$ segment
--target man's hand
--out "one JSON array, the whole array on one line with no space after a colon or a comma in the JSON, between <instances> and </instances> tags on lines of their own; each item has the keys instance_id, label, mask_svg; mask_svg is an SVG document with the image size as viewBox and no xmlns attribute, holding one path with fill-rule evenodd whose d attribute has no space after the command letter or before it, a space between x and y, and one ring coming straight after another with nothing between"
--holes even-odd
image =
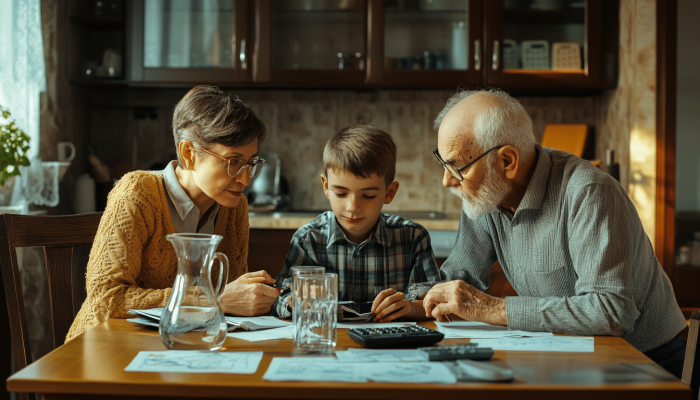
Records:
<instances>
[{"instance_id":1,"label":"man's hand","mask_svg":"<svg viewBox=\"0 0 700 400\"><path fill-rule=\"evenodd\" d=\"M495 325L507 325L505 299L493 297L477 289L461 280L456 280L435 285L425 296L423 303L427 317L431 316L442 322L446 322L445 314L455 314L466 320L483 322Z\"/></svg>"},{"instance_id":2,"label":"man's hand","mask_svg":"<svg viewBox=\"0 0 700 400\"><path fill-rule=\"evenodd\" d=\"M379 293L373 302L371 311L377 315L372 320L382 322L388 322L407 315L412 311L411 303L406 298L404 293L396 292L392 289L386 289Z\"/></svg>"},{"instance_id":3,"label":"man's hand","mask_svg":"<svg viewBox=\"0 0 700 400\"><path fill-rule=\"evenodd\" d=\"M243 275L226 286L220 302L224 312L244 316L251 316L263 314L269 312L273 303L279 295L279 290L263 284L264 283L270 284L275 282L266 271L255 271Z\"/></svg>"}]
</instances>

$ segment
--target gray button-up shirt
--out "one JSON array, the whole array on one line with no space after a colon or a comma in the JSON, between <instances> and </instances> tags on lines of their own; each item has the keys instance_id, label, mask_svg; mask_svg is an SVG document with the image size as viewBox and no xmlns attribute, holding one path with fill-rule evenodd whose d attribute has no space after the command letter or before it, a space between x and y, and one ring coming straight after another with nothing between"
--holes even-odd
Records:
<instances>
[{"instance_id":1,"label":"gray button-up shirt","mask_svg":"<svg viewBox=\"0 0 700 400\"><path fill-rule=\"evenodd\" d=\"M619 183L587 162L567 153L543 148L537 145L538 162L526 192L514 215L500 209L473 221L463 214L455 247L441 269L443 280L462 279L484 292L488 289L491 266L498 259L506 276L519 296L505 298L508 328L529 331L550 331L564 334L621 336L643 353L668 342L687 325L677 304L670 281L658 262L635 208L627 194Z\"/></svg>"}]
</instances>

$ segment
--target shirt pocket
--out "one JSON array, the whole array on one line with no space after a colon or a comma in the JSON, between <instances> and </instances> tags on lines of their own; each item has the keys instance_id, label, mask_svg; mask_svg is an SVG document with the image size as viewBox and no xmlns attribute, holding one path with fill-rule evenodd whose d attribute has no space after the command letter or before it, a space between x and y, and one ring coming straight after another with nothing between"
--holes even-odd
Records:
<instances>
[{"instance_id":1,"label":"shirt pocket","mask_svg":"<svg viewBox=\"0 0 700 400\"><path fill-rule=\"evenodd\" d=\"M575 282L575 277L571 276L566 265L539 270L533 270L525 275L528 285L529 295L536 297L567 297L574 294Z\"/></svg>"}]
</instances>

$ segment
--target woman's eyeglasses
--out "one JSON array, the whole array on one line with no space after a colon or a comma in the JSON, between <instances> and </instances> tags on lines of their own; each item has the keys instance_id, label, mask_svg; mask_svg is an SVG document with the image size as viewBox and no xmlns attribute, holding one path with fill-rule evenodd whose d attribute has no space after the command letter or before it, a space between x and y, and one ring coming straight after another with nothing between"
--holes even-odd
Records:
<instances>
[{"instance_id":1,"label":"woman's eyeglasses","mask_svg":"<svg viewBox=\"0 0 700 400\"><path fill-rule=\"evenodd\" d=\"M196 148L204 152L219 159L227 164L227 172L229 176L234 177L238 176L244 171L246 167L250 167L249 172L249 177L252 179L258 176L261 172L267 161L258 157L251 160L244 160L237 158L226 158L202 148Z\"/></svg>"},{"instance_id":2,"label":"woman's eyeglasses","mask_svg":"<svg viewBox=\"0 0 700 400\"><path fill-rule=\"evenodd\" d=\"M450 164L447 164L440 156L437 147L433 152L433 154L437 160L440 165L448 171L449 171L452 176L459 181L463 181L464 179L461 173L464 171L483 157L490 152L494 150L499 149L506 145L501 145L492 148L487 151L465 166L464 167L458 168Z\"/></svg>"}]
</instances>

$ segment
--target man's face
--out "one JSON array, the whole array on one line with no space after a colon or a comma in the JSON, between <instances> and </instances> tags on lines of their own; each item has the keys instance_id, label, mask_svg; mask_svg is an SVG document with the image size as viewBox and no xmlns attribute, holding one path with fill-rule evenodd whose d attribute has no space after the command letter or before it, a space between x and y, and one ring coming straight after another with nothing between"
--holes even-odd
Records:
<instances>
[{"instance_id":1,"label":"man's face","mask_svg":"<svg viewBox=\"0 0 700 400\"><path fill-rule=\"evenodd\" d=\"M495 210L498 205L510 190L510 186L507 180L499 174L493 162L496 153L492 153L480 159L461 173L464 180L460 181L452 176L447 170L443 171L443 185L462 200L463 210L469 218L476 219ZM479 157L486 149L480 149L476 144L471 127L473 123L464 123L465 116L453 113L454 109L443 119L438 134L438 151L442 159L447 163L459 168L463 167Z\"/></svg>"},{"instance_id":2,"label":"man's face","mask_svg":"<svg viewBox=\"0 0 700 400\"><path fill-rule=\"evenodd\" d=\"M360 243L367 239L375 227L384 204L388 204L392 201L398 187L398 182L393 182L388 189L383 176L372 175L367 178L358 177L345 171L339 171L327 170L327 176L321 176L325 194L329 201L336 218L347 238L355 243Z\"/></svg>"}]
</instances>

